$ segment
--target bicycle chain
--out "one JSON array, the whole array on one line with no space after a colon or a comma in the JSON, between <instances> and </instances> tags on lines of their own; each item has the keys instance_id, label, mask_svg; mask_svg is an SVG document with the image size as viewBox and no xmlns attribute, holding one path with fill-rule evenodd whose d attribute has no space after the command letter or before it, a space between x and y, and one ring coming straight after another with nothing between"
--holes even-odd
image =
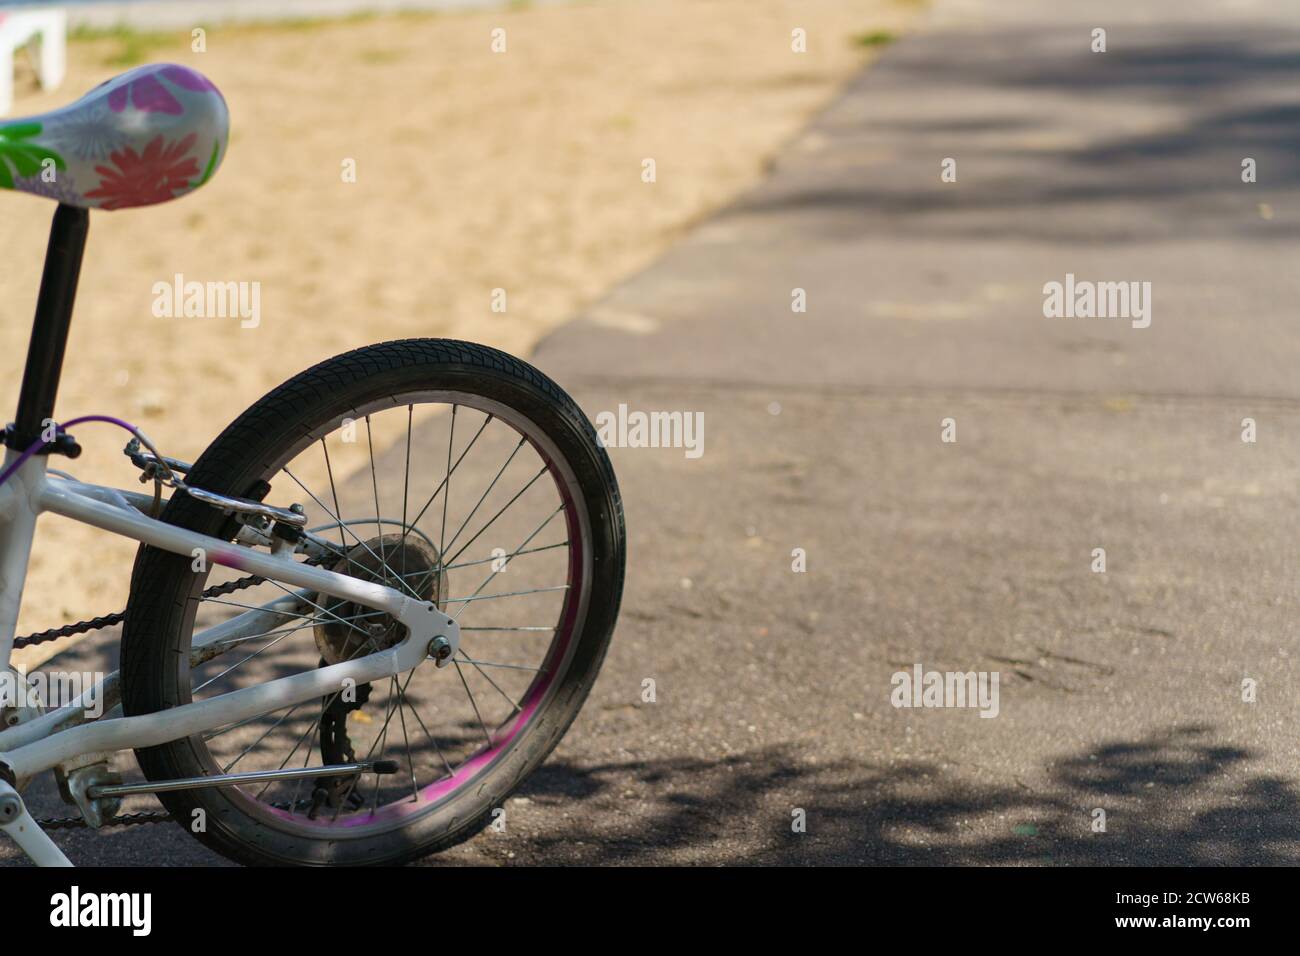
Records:
<instances>
[{"instance_id":1,"label":"bicycle chain","mask_svg":"<svg viewBox=\"0 0 1300 956\"><path fill-rule=\"evenodd\" d=\"M15 648L37 645L61 638L113 626L122 622L126 616L123 611L17 638L14 643ZM122 827L144 825L169 821L174 818L167 810L155 810L117 816L104 821L102 827ZM252 575L208 588L203 593L204 598L223 596L264 582L263 577ZM81 816L37 819L37 825L47 831L88 828L90 824Z\"/></svg>"},{"instance_id":2,"label":"bicycle chain","mask_svg":"<svg viewBox=\"0 0 1300 956\"><path fill-rule=\"evenodd\" d=\"M125 615L123 611L16 638L14 644L15 649L42 644L59 638L106 628L123 622ZM100 828L137 826L165 822L174 819L171 813L165 810L144 811L113 817L104 822ZM250 575L205 589L201 597L205 599L227 595L265 582L265 577ZM37 819L36 824L46 831L89 828L87 821L81 816ZM304 564L318 564L331 557L327 555L320 558L306 560Z\"/></svg>"},{"instance_id":3,"label":"bicycle chain","mask_svg":"<svg viewBox=\"0 0 1300 956\"><path fill-rule=\"evenodd\" d=\"M15 638L14 649L37 645L77 634L110 627L121 623L124 619L124 612L117 612L57 628L50 629L30 635Z\"/></svg>"},{"instance_id":4,"label":"bicycle chain","mask_svg":"<svg viewBox=\"0 0 1300 956\"><path fill-rule=\"evenodd\" d=\"M125 618L125 610L16 638L14 642L15 649L47 643L60 638L102 629L122 623ZM222 596L263 583L265 578L255 575L251 575L205 589L202 595L204 599Z\"/></svg>"},{"instance_id":5,"label":"bicycle chain","mask_svg":"<svg viewBox=\"0 0 1300 956\"><path fill-rule=\"evenodd\" d=\"M62 637L104 628L124 621L124 611L15 639L15 648L40 644ZM166 822L174 819L167 810L144 811L113 817L105 821L100 827L124 827ZM206 589L203 594L204 598L221 596L262 583L266 579L252 575ZM87 821L81 816L37 819L36 823L42 829L48 831L89 828Z\"/></svg>"},{"instance_id":6,"label":"bicycle chain","mask_svg":"<svg viewBox=\"0 0 1300 956\"><path fill-rule=\"evenodd\" d=\"M132 826L165 822L173 819L172 815L166 810L144 811L110 818L103 823L101 827L120 826ZM72 829L89 828L89 824L81 816L71 817L37 819L36 823L41 829L49 831Z\"/></svg>"}]
</instances>

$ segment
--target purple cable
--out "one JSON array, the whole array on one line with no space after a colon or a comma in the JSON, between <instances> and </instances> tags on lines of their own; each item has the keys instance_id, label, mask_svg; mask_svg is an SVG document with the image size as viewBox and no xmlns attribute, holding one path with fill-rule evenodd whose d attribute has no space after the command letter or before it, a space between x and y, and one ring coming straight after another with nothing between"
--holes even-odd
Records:
<instances>
[{"instance_id":1,"label":"purple cable","mask_svg":"<svg viewBox=\"0 0 1300 956\"><path fill-rule=\"evenodd\" d=\"M114 424L132 433L138 439L140 435L136 427L122 420L110 416L98 415L86 415L61 424L56 423L56 429L64 431L68 428L86 422L104 422ZM30 446L14 461L0 473L0 487L4 484L21 466L47 444L43 439L39 439Z\"/></svg>"}]
</instances>

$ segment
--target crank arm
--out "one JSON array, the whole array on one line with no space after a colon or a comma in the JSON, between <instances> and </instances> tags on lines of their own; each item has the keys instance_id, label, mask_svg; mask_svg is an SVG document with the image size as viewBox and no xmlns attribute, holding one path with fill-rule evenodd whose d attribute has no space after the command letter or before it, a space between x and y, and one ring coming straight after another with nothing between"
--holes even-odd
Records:
<instances>
[{"instance_id":1,"label":"crank arm","mask_svg":"<svg viewBox=\"0 0 1300 956\"><path fill-rule=\"evenodd\" d=\"M71 867L72 863L68 859L30 815L17 791L4 780L0 780L0 831L11 837L37 866Z\"/></svg>"}]
</instances>

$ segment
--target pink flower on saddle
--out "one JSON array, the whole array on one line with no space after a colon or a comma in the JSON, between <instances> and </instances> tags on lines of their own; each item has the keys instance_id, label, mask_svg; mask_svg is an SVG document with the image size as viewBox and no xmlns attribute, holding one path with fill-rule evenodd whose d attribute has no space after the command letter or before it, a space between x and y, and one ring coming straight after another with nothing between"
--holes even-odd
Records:
<instances>
[{"instance_id":1,"label":"pink flower on saddle","mask_svg":"<svg viewBox=\"0 0 1300 956\"><path fill-rule=\"evenodd\" d=\"M216 92L217 88L200 73L178 65L167 65L146 73L113 91L109 96L108 103L113 112L122 113L130 102L137 110L148 112L159 112L171 115L181 115L185 109L176 96L157 77L163 77L180 88L192 92Z\"/></svg>"},{"instance_id":2,"label":"pink flower on saddle","mask_svg":"<svg viewBox=\"0 0 1300 956\"><path fill-rule=\"evenodd\" d=\"M155 204L169 200L188 189L192 180L201 174L196 158L188 155L196 141L196 136L191 134L176 142L166 145L161 134L149 142L141 154L128 147L110 154L110 159L116 168L96 165L95 170L101 177L99 187L84 194L87 199L101 199L100 207L110 210Z\"/></svg>"},{"instance_id":3,"label":"pink flower on saddle","mask_svg":"<svg viewBox=\"0 0 1300 956\"><path fill-rule=\"evenodd\" d=\"M204 75L196 71L183 66L175 65L166 65L161 70L161 75L174 84L184 89L194 92L218 92L217 87Z\"/></svg>"}]
</instances>

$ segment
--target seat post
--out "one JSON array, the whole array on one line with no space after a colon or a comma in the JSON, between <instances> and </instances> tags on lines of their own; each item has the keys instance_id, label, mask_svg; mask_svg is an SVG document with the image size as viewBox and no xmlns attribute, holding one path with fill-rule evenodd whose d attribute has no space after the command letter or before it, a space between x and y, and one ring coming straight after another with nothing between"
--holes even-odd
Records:
<instances>
[{"instance_id":1,"label":"seat post","mask_svg":"<svg viewBox=\"0 0 1300 956\"><path fill-rule=\"evenodd\" d=\"M5 444L11 448L23 450L41 437L43 422L52 418L89 225L89 210L60 203L53 217L33 326L14 426L6 434Z\"/></svg>"}]
</instances>

